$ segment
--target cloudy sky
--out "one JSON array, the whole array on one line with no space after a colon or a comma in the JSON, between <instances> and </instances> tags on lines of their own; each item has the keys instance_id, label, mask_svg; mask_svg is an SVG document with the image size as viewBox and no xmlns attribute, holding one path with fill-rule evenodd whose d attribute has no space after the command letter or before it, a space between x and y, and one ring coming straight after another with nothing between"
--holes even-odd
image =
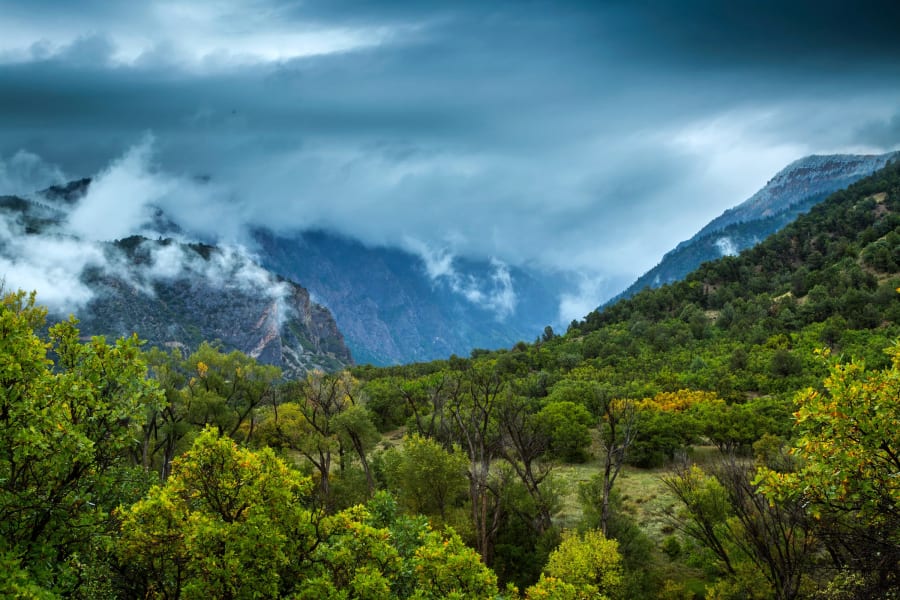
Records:
<instances>
[{"instance_id":1,"label":"cloudy sky","mask_svg":"<svg viewBox=\"0 0 900 600\"><path fill-rule=\"evenodd\" d=\"M61 179L106 174L100 205L79 224L103 238L124 232L142 201L158 202L210 237L235 238L246 223L285 229L324 226L373 244L394 244L582 273L587 306L624 287L721 211L747 198L790 161L811 153L882 152L900 147L900 6L896 1L680 0L512 1L220 0L214 1L0 0L0 193L24 192Z\"/></svg>"}]
</instances>

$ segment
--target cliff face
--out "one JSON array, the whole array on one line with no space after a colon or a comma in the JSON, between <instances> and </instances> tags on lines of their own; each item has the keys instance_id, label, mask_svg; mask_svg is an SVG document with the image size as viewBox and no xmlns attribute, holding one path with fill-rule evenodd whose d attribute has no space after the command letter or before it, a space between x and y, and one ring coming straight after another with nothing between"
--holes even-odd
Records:
<instances>
[{"instance_id":1,"label":"cliff face","mask_svg":"<svg viewBox=\"0 0 900 600\"><path fill-rule=\"evenodd\" d=\"M240 350L264 363L280 366L288 377L299 376L312 369L337 370L352 363L350 352L329 310L311 301L307 289L260 268L241 248L179 243L171 240L152 241L136 235L116 242L98 242L81 239L66 232L65 206L77 202L76 194L87 186L80 181L36 201L13 197L0 197L0 275L7 289L37 289L39 302L47 303L52 321L76 314L83 335L128 336L135 333L154 347L178 347L189 353L203 341L220 342L223 351Z\"/></svg>"},{"instance_id":2,"label":"cliff face","mask_svg":"<svg viewBox=\"0 0 900 600\"><path fill-rule=\"evenodd\" d=\"M891 160L899 157L900 152L880 155L846 155L810 156L793 162L773 177L765 186L744 202L728 210L705 226L696 234L665 255L658 265L643 275L623 292L610 300L606 305L631 296L647 287L653 288L680 280L705 262L738 253L757 244L786 225L833 193L882 168Z\"/></svg>"},{"instance_id":3,"label":"cliff face","mask_svg":"<svg viewBox=\"0 0 900 600\"><path fill-rule=\"evenodd\" d=\"M201 261L172 277L161 277L135 285L137 277L129 278L102 272L87 273L86 278L95 295L79 313L83 334L117 337L135 332L153 346L182 348L189 351L205 340L219 342L225 351L240 350L263 363L280 366L288 377L295 377L313 369L333 371L353 363L349 352L329 310L310 301L309 292L295 283L270 276L252 263L241 263L231 256L231 269L258 269L259 282L252 286L233 273L223 273L221 278L202 274L201 268L222 260L222 250L205 247L205 258L192 247L142 240L141 252L148 252L148 246L176 248L185 253L185 261Z\"/></svg>"},{"instance_id":4,"label":"cliff face","mask_svg":"<svg viewBox=\"0 0 900 600\"><path fill-rule=\"evenodd\" d=\"M332 311L357 361L385 365L446 358L452 354L467 355L475 348L509 347L520 341L532 341L556 318L558 307L554 281L494 262L453 259L451 276L431 277L422 257L397 248L370 248L356 241L323 232L304 232L282 236L259 229L254 235L262 264L275 273L303 283L318 300Z\"/></svg>"},{"instance_id":5,"label":"cliff face","mask_svg":"<svg viewBox=\"0 0 900 600\"><path fill-rule=\"evenodd\" d=\"M295 377L313 369L333 371L353 363L352 359L334 320L328 310L312 302L307 290L292 282L272 276L259 267L239 256L229 256L222 250L214 247L181 245L170 241L153 242L139 238L129 238L113 245L117 248L138 244L125 253L137 270L157 252L181 253L186 268L172 275L142 280L95 270L86 274L86 280L95 294L80 313L82 334L89 335L123 336L135 332L153 346L193 349L203 340L220 342L225 351L237 349L264 363L280 366L288 377ZM248 280L251 273L256 280Z\"/></svg>"}]
</instances>

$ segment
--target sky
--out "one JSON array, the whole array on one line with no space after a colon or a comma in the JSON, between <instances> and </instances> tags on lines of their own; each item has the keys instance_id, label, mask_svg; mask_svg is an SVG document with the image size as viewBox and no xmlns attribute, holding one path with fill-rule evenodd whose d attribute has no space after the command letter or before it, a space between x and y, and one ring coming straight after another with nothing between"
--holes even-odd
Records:
<instances>
[{"instance_id":1,"label":"sky","mask_svg":"<svg viewBox=\"0 0 900 600\"><path fill-rule=\"evenodd\" d=\"M426 255L465 256L576 275L564 301L575 316L621 290L714 217L749 197L790 161L812 153L879 153L900 148L900 3L892 1L690 0L503 1L229 0L210 1L0 0L0 193L26 193L55 182L92 175L103 183L73 225L87 237L110 239L128 234L148 204L161 205L182 223L212 240L239 240L249 226L266 226L281 231L323 227L374 245L398 245Z\"/></svg>"}]
</instances>

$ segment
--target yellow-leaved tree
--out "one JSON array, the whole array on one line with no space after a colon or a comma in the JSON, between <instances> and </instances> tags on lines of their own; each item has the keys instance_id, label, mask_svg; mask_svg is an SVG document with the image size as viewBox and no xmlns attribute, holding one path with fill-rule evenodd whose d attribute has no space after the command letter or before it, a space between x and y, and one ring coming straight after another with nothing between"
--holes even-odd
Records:
<instances>
[{"instance_id":1,"label":"yellow-leaved tree","mask_svg":"<svg viewBox=\"0 0 900 600\"><path fill-rule=\"evenodd\" d=\"M767 468L761 468L756 478L760 488L773 503L794 502L806 506L812 515L816 533L826 546L840 577L855 581L857 597L881 597L883 591L900 589L900 342L887 350L892 360L891 368L871 371L860 361L847 363L831 362L823 391L809 389L798 396L795 428L797 435L793 450L800 466L793 471L780 472ZM823 358L829 360L827 352L822 352Z\"/></svg>"},{"instance_id":2,"label":"yellow-leaved tree","mask_svg":"<svg viewBox=\"0 0 900 600\"><path fill-rule=\"evenodd\" d=\"M550 554L547 564L537 583L526 590L526 600L610 600L616 598L623 582L621 558L616 541L605 538L600 530L590 530L581 535L565 533L559 547Z\"/></svg>"}]
</instances>

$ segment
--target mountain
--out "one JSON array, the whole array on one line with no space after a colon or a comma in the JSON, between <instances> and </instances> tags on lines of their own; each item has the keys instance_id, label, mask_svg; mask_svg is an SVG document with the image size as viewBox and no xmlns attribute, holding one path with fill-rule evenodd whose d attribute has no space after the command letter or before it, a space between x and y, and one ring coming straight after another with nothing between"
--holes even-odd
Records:
<instances>
[{"instance_id":1,"label":"mountain","mask_svg":"<svg viewBox=\"0 0 900 600\"><path fill-rule=\"evenodd\" d=\"M302 282L318 301L330 308L357 362L387 365L446 358L452 354L468 355L472 349L508 347L522 340L533 340L558 317L558 299L552 290L559 288L553 276L538 275L494 261L478 261L444 255L430 265L421 256L397 248L368 247L357 241L320 231L277 234L267 230L258 230L253 233L262 265L283 277Z\"/></svg>"},{"instance_id":2,"label":"mountain","mask_svg":"<svg viewBox=\"0 0 900 600\"><path fill-rule=\"evenodd\" d=\"M775 349L790 344L787 335L817 323L819 342L834 346L836 338L864 342L865 338L851 335L852 330L879 330L900 324L900 278L900 161L892 161L882 169L837 192L759 244L735 256L727 256L704 263L682 280L656 289L648 288L593 312L574 328L582 333L597 330L614 323L643 322L639 329L647 336L647 323L661 324L666 319L697 325L694 337L707 339L711 323L734 339L743 339ZM872 362L884 362L886 357L878 354Z\"/></svg>"},{"instance_id":3,"label":"mountain","mask_svg":"<svg viewBox=\"0 0 900 600\"><path fill-rule=\"evenodd\" d=\"M37 288L39 301L50 305L51 319L59 319L70 313L78 314L82 334L116 337L136 334L153 346L194 349L204 340L219 342L223 351L240 350L267 364L280 366L287 376L296 376L313 369L336 370L352 364L351 355L329 310L311 301L308 291L294 282L275 276L253 262L243 249L176 242L170 239L151 240L137 235L113 242L93 242L73 236L66 228L68 213L90 184L84 180L50 189L30 200L12 196L0 197L0 274L9 286Z\"/></svg>"},{"instance_id":4,"label":"mountain","mask_svg":"<svg viewBox=\"0 0 900 600\"><path fill-rule=\"evenodd\" d=\"M777 231L820 202L830 194L882 168L900 153L895 152L879 155L813 155L795 161L778 173L760 190L744 202L728 210L705 226L691 238L681 243L665 255L659 264L640 277L624 291L609 301L609 305L622 298L630 297L646 287L653 288L680 280L704 262L728 255L733 255L753 246Z\"/></svg>"},{"instance_id":5,"label":"mountain","mask_svg":"<svg viewBox=\"0 0 900 600\"><path fill-rule=\"evenodd\" d=\"M467 355L474 349L508 347L519 341L536 339L547 325L557 325L559 306L557 291L563 287L559 276L508 266L496 260L473 260L423 248L419 254L393 247L369 247L357 241L322 231L280 233L259 229L252 232L253 260L282 280L280 287L297 281L308 289L313 302L327 305L357 362L385 365L445 358L453 354ZM80 309L79 314L88 326L102 328L103 323L119 323L112 333L127 330L135 320L115 320L131 305L142 305L144 335L154 343L166 342L163 323L151 315L172 313L167 306L147 304L155 297L173 301L157 279L150 285L108 275L91 279L91 289L104 292L87 309L96 311L98 319ZM84 179L49 188L29 199L9 198L9 209L16 211L18 224L29 234L69 235L64 221L78 210L79 201L89 191L91 179ZM128 232L144 235L141 252L125 254L145 265L169 251L149 239L197 239L160 210L147 206L142 223ZM212 309L208 295L219 281L202 290L179 282L179 286L197 299L182 306L196 319L199 311ZM248 341L227 335L226 321L220 327L211 325L203 333L248 352L256 347ZM179 264L196 262L196 253L183 243ZM313 344L312 349L330 348L339 364L345 361L336 346ZM208 273L209 265L193 268L196 272ZM182 327L179 340L194 328ZM304 334L296 339L315 340L317 336ZM240 297L239 304L251 303L250 297ZM300 306L296 312L306 315L310 310ZM81 227L91 229L82 214ZM126 302L129 286L135 291ZM236 259L232 251L226 260ZM309 301L295 298L302 305ZM238 318L242 323L250 314ZM220 306L216 314L225 314Z\"/></svg>"}]
</instances>

